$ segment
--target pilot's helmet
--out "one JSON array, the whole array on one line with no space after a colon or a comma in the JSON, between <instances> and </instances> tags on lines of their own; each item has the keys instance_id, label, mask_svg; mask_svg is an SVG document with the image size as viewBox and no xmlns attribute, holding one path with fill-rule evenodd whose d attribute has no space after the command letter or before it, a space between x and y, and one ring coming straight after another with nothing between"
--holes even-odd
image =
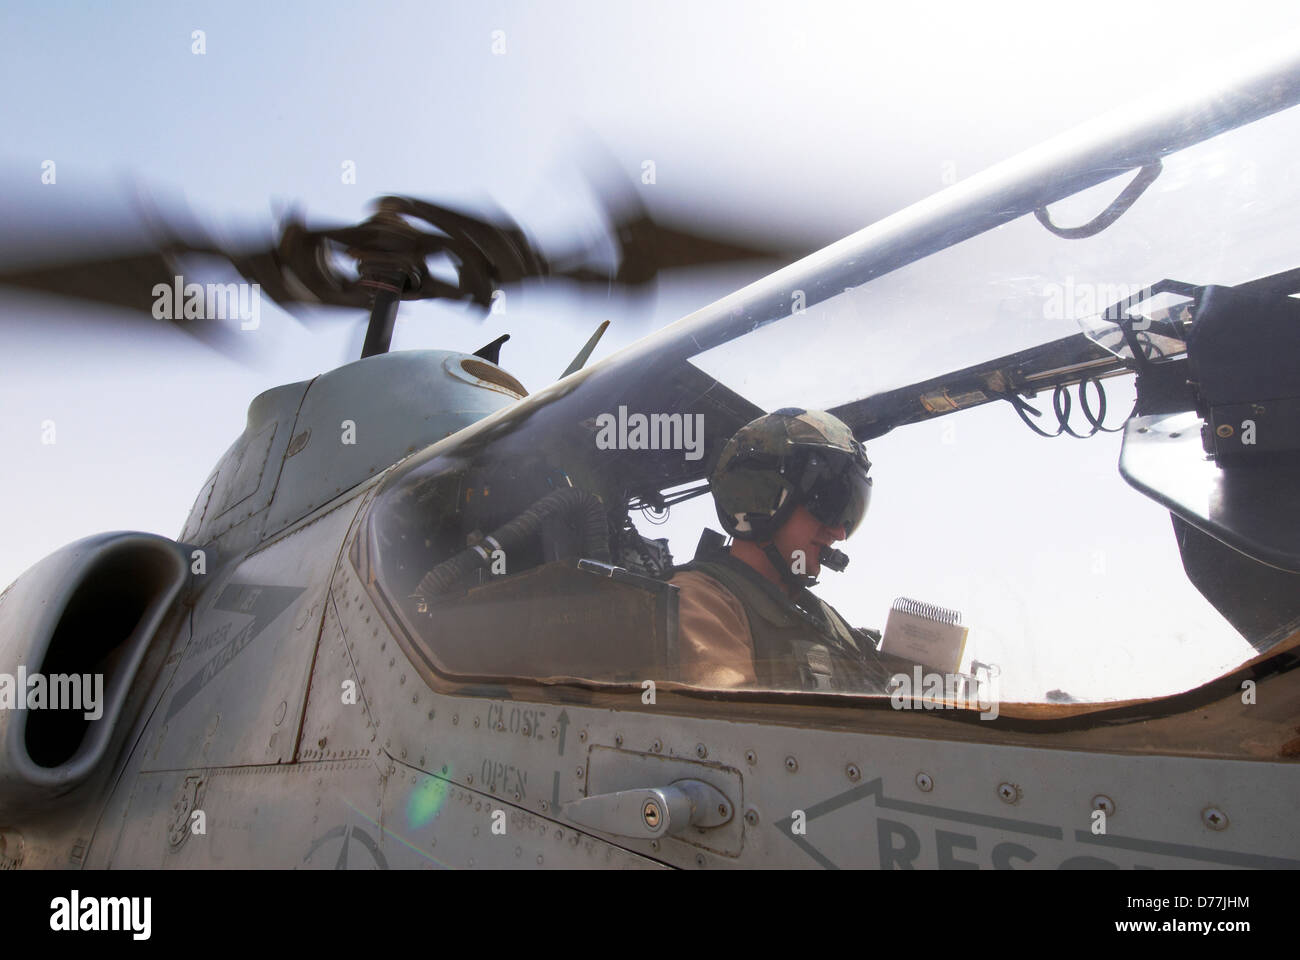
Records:
<instances>
[{"instance_id":1,"label":"pilot's helmet","mask_svg":"<svg viewBox=\"0 0 1300 960\"><path fill-rule=\"evenodd\" d=\"M784 408L758 418L741 428L725 445L709 479L719 518L727 532L740 540L770 541L799 503L827 527L844 527L848 537L861 522L870 500L872 481L868 474L871 465L862 446L846 424L826 412Z\"/></svg>"}]
</instances>

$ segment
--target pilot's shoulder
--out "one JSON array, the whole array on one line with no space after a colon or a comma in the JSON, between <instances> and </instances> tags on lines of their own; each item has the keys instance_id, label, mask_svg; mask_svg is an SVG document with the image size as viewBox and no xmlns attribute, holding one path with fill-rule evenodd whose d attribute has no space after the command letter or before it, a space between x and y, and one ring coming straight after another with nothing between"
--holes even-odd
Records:
<instances>
[{"instance_id":1,"label":"pilot's shoulder","mask_svg":"<svg viewBox=\"0 0 1300 960\"><path fill-rule=\"evenodd\" d=\"M684 570L677 572L668 582L679 589L679 606L684 609L693 607L710 609L720 613L724 610L730 614L730 618L748 627L748 619L742 602L726 587L716 579L699 570Z\"/></svg>"},{"instance_id":2,"label":"pilot's shoulder","mask_svg":"<svg viewBox=\"0 0 1300 960\"><path fill-rule=\"evenodd\" d=\"M680 569L670 578L669 583L683 590L709 592L734 598L734 594L716 579L697 569Z\"/></svg>"}]
</instances>

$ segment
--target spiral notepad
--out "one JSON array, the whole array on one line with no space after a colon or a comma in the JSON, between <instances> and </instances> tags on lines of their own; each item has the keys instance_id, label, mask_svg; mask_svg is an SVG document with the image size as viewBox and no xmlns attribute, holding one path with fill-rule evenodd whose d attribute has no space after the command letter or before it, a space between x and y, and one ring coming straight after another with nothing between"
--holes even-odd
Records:
<instances>
[{"instance_id":1,"label":"spiral notepad","mask_svg":"<svg viewBox=\"0 0 1300 960\"><path fill-rule=\"evenodd\" d=\"M961 612L905 598L898 598L892 605L887 621L880 649L884 652L905 658L940 672L955 673L961 662L969 628L960 624Z\"/></svg>"}]
</instances>

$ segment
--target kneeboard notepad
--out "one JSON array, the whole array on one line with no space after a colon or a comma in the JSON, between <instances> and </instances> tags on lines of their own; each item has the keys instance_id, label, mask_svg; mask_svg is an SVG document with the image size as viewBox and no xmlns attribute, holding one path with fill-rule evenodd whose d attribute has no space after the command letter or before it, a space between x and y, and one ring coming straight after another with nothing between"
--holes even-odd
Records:
<instances>
[{"instance_id":1,"label":"kneeboard notepad","mask_svg":"<svg viewBox=\"0 0 1300 960\"><path fill-rule=\"evenodd\" d=\"M969 628L960 624L960 612L900 597L892 604L880 647L881 651L905 658L942 673L956 673L961 662Z\"/></svg>"}]
</instances>

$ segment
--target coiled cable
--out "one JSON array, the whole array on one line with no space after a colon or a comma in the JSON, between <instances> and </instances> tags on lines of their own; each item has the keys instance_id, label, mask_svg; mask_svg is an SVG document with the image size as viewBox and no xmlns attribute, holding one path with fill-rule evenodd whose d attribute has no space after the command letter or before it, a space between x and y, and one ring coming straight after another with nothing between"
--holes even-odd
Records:
<instances>
[{"instance_id":1,"label":"coiled cable","mask_svg":"<svg viewBox=\"0 0 1300 960\"><path fill-rule=\"evenodd\" d=\"M1107 405L1105 389L1098 379L1084 378L1079 383L1078 395L1079 405L1091 428L1087 433L1077 432L1069 423L1073 405L1067 384L1058 384L1054 389L1052 399L1052 410L1058 422L1058 428L1053 432L1044 430L1030 420L1028 415L1042 416L1042 412L1030 404L1022 397L1014 393L1003 393L1002 397L1010 402L1024 423L1038 435L1049 438L1056 437L1064 433L1079 439L1085 439L1093 436L1099 432L1110 433L1118 432L1124 426L1104 427ZM1097 396L1097 410L1095 414L1087 398L1087 388L1090 383L1095 387Z\"/></svg>"}]
</instances>

